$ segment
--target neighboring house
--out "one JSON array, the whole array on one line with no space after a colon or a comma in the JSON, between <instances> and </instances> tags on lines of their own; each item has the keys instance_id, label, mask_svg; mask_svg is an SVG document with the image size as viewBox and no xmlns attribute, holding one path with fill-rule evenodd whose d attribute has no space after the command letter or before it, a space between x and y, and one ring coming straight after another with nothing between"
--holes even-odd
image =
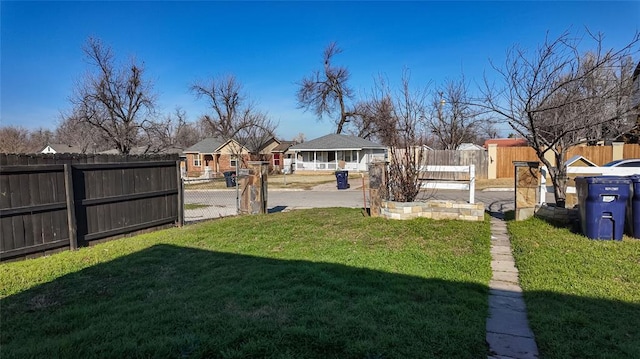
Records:
<instances>
[{"instance_id":1,"label":"neighboring house","mask_svg":"<svg viewBox=\"0 0 640 359\"><path fill-rule=\"evenodd\" d=\"M298 143L295 141L281 141L278 145L271 150L271 164L274 170L278 172L283 171L290 172L290 166L292 162L293 153L288 151L290 147Z\"/></svg>"},{"instance_id":2,"label":"neighboring house","mask_svg":"<svg viewBox=\"0 0 640 359\"><path fill-rule=\"evenodd\" d=\"M528 141L523 138L497 138L493 139L489 139L485 141L483 147L488 149L489 144L497 144L497 147L524 147L528 146Z\"/></svg>"},{"instance_id":3,"label":"neighboring house","mask_svg":"<svg viewBox=\"0 0 640 359\"><path fill-rule=\"evenodd\" d=\"M216 137L210 137L204 139L183 151L186 159L185 164L185 170L188 177L197 177L202 176L209 177L216 173L221 173L227 171L235 170L236 166L238 160L245 161L249 160L249 151L234 140L226 140Z\"/></svg>"},{"instance_id":4,"label":"neighboring house","mask_svg":"<svg viewBox=\"0 0 640 359\"><path fill-rule=\"evenodd\" d=\"M482 146L471 143L461 143L457 148L456 150L460 151L479 150L484 150L486 149Z\"/></svg>"},{"instance_id":5,"label":"neighboring house","mask_svg":"<svg viewBox=\"0 0 640 359\"><path fill-rule=\"evenodd\" d=\"M330 134L319 138L289 147L289 151L294 154L294 165L295 171L322 171L342 169L357 171L364 171L368 170L367 165L374 161L384 161L387 150L385 146L354 136L339 134Z\"/></svg>"},{"instance_id":6,"label":"neighboring house","mask_svg":"<svg viewBox=\"0 0 640 359\"><path fill-rule=\"evenodd\" d=\"M82 147L63 144L47 144L43 149L38 152L46 154L67 153L83 153L83 152L81 148Z\"/></svg>"}]
</instances>

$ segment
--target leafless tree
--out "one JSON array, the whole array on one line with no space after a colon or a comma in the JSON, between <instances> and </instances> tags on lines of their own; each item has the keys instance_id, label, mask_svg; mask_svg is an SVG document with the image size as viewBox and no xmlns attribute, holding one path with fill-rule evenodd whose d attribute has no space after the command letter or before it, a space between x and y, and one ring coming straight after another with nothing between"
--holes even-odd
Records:
<instances>
[{"instance_id":1,"label":"leafless tree","mask_svg":"<svg viewBox=\"0 0 640 359\"><path fill-rule=\"evenodd\" d=\"M303 78L299 84L299 89L297 93L297 99L299 107L307 110L311 109L317 116L319 120L326 116L335 116L336 132L338 134L342 133L346 124L350 122L355 113L353 109L349 109L349 102L354 98L353 91L348 85L350 74L346 67L332 65L331 61L335 55L340 54L342 51L334 41L325 48L323 56L323 70L315 70L310 76Z\"/></svg>"},{"instance_id":2,"label":"leafless tree","mask_svg":"<svg viewBox=\"0 0 640 359\"><path fill-rule=\"evenodd\" d=\"M207 82L201 82L193 84L191 89L198 98L204 98L208 101L212 113L203 115L200 120L200 125L208 135L234 140L244 147L254 155L258 155L260 151L274 136L277 125L264 113L255 108L254 104L248 100L248 96L244 93L242 85L233 75L219 78L214 78Z\"/></svg>"},{"instance_id":3,"label":"leafless tree","mask_svg":"<svg viewBox=\"0 0 640 359\"><path fill-rule=\"evenodd\" d=\"M39 151L46 145L55 140L54 134L50 130L43 128L39 128L30 130L21 126L2 126L0 129L0 152L5 153L33 153Z\"/></svg>"},{"instance_id":4,"label":"leafless tree","mask_svg":"<svg viewBox=\"0 0 640 359\"><path fill-rule=\"evenodd\" d=\"M104 133L100 131L96 131L94 126L73 116L68 116L62 115L62 118L55 131L56 142L79 147L83 153L93 153L111 149L109 139L104 137Z\"/></svg>"},{"instance_id":5,"label":"leafless tree","mask_svg":"<svg viewBox=\"0 0 640 359\"><path fill-rule=\"evenodd\" d=\"M394 93L382 78L377 81L369 99L364 102L360 103L361 117L367 124L371 137L377 139L383 144L389 147L389 197L396 201L403 202L409 202L415 200L420 190L420 168L424 163L425 126L424 121L426 113L427 90L411 89L409 73L405 71L402 76L400 88Z\"/></svg>"},{"instance_id":6,"label":"leafless tree","mask_svg":"<svg viewBox=\"0 0 640 359\"><path fill-rule=\"evenodd\" d=\"M566 199L566 153L573 146L588 138L595 138L603 135L610 136L628 130L630 110L628 98L631 92L631 74L626 64L640 38L637 32L631 41L620 50L603 50L603 35L587 33L586 37L594 46L586 53L581 53L583 39L573 37L567 32L554 39L547 38L532 55L516 46L508 50L504 66L492 65L498 75L500 86L496 88L486 80L482 100L479 104L492 111L509 124L517 134L527 139L541 161L548 169L554 188L554 193L557 205L563 207ZM544 155L550 151L555 159L555 167Z\"/></svg>"},{"instance_id":7,"label":"leafless tree","mask_svg":"<svg viewBox=\"0 0 640 359\"><path fill-rule=\"evenodd\" d=\"M473 105L468 90L468 85L463 77L459 80L449 80L436 91L433 96L431 106L431 112L429 116L428 128L437 140L439 149L454 150L463 143L474 143L480 140L492 126L491 120L480 107Z\"/></svg>"},{"instance_id":8,"label":"leafless tree","mask_svg":"<svg viewBox=\"0 0 640 359\"><path fill-rule=\"evenodd\" d=\"M292 142L293 141L297 143L301 143L305 142L306 138L305 134L301 132L292 138Z\"/></svg>"},{"instance_id":9,"label":"leafless tree","mask_svg":"<svg viewBox=\"0 0 640 359\"><path fill-rule=\"evenodd\" d=\"M4 126L0 128L0 152L5 153L23 153L31 151L30 138L30 131L24 127L16 126Z\"/></svg>"},{"instance_id":10,"label":"leafless tree","mask_svg":"<svg viewBox=\"0 0 640 359\"><path fill-rule=\"evenodd\" d=\"M132 148L140 144L140 140L145 138L145 133L155 127L154 116L155 99L151 83L144 79L144 68L138 65L133 61L129 64L120 66L116 64L113 52L110 47L104 45L99 39L89 38L83 50L92 69L83 76L77 84L74 92L70 99L73 108L70 115L77 121L89 124L114 146L122 154L129 154Z\"/></svg>"},{"instance_id":11,"label":"leafless tree","mask_svg":"<svg viewBox=\"0 0 640 359\"><path fill-rule=\"evenodd\" d=\"M173 148L179 148L184 149L194 144L203 139L202 132L198 131L195 125L187 121L186 112L182 109L177 107L172 115L168 115L161 121L157 121L155 125L146 132L148 138L146 142L147 152L153 153L160 152L166 149Z\"/></svg>"}]
</instances>

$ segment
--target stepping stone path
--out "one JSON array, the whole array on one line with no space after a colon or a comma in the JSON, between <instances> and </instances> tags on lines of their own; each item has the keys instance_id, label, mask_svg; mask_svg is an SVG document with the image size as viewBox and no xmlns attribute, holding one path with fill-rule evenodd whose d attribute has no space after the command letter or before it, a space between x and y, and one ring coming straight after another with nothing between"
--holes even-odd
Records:
<instances>
[{"instance_id":1,"label":"stepping stone path","mask_svg":"<svg viewBox=\"0 0 640 359\"><path fill-rule=\"evenodd\" d=\"M491 222L491 248L492 260L491 265L493 276L489 284L490 289L489 302L489 314L486 325L486 338L490 352L489 359L529 359L538 357L538 351L533 334L529 327L525 305L518 279L518 272L511 251L511 245L504 220L492 217Z\"/></svg>"}]
</instances>

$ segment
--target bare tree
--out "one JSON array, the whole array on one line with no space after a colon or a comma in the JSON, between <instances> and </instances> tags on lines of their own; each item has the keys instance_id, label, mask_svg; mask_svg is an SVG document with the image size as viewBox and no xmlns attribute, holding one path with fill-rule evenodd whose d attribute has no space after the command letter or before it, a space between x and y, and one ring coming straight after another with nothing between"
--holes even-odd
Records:
<instances>
[{"instance_id":1,"label":"bare tree","mask_svg":"<svg viewBox=\"0 0 640 359\"><path fill-rule=\"evenodd\" d=\"M118 66L115 62L114 56L110 47L104 45L100 40L90 37L83 49L87 59L92 68L77 84L74 93L70 99L73 109L69 116L80 122L88 123L115 147L122 154L129 154L132 148L138 145L146 132L151 130L156 124L153 120L155 100L152 90L152 85L144 79L144 68L138 65L133 60L129 65Z\"/></svg>"},{"instance_id":2,"label":"bare tree","mask_svg":"<svg viewBox=\"0 0 640 359\"><path fill-rule=\"evenodd\" d=\"M198 98L204 98L208 101L212 113L203 115L200 120L200 126L205 129L206 133L211 136L221 137L226 140L233 139L248 150L254 155L258 155L260 151L274 135L277 125L264 113L256 109L253 103L248 100L248 96L244 92L241 83L233 76L212 79L208 82L202 82L192 85L191 89Z\"/></svg>"},{"instance_id":3,"label":"bare tree","mask_svg":"<svg viewBox=\"0 0 640 359\"><path fill-rule=\"evenodd\" d=\"M462 77L460 80L449 80L437 90L433 97L431 105L431 113L429 117L428 128L432 134L436 137L439 149L454 150L463 143L472 143L476 142L484 135L486 131L491 129L491 119L484 115L485 110L473 105L468 90L468 85Z\"/></svg>"},{"instance_id":4,"label":"bare tree","mask_svg":"<svg viewBox=\"0 0 640 359\"><path fill-rule=\"evenodd\" d=\"M305 134L301 132L292 138L292 142L293 141L297 143L301 143L305 142L306 138Z\"/></svg>"},{"instance_id":5,"label":"bare tree","mask_svg":"<svg viewBox=\"0 0 640 359\"><path fill-rule=\"evenodd\" d=\"M0 128L0 152L5 153L24 153L29 151L31 146L29 141L30 135L30 131L24 127L16 126L4 126Z\"/></svg>"},{"instance_id":6,"label":"bare tree","mask_svg":"<svg viewBox=\"0 0 640 359\"><path fill-rule=\"evenodd\" d=\"M567 31L554 40L547 39L532 55L515 46L508 51L504 65L492 65L498 74L501 87L495 88L486 79L482 101L478 104L492 111L506 121L516 133L527 139L541 161L548 169L554 188L556 205L564 207L566 198L566 155L568 150L585 139L624 132L630 125L628 120L631 110L628 104L628 98L631 91L631 74L625 60L631 55L640 38L637 32L629 43L620 50L604 50L602 46L603 36L589 33L587 38L594 43L592 50L585 54L580 54L581 39L572 38ZM555 165L544 156L549 152L553 154Z\"/></svg>"},{"instance_id":7,"label":"bare tree","mask_svg":"<svg viewBox=\"0 0 640 359\"><path fill-rule=\"evenodd\" d=\"M94 126L73 116L63 116L61 121L56 129L55 134L56 142L79 147L82 153L92 153L110 149L110 143L109 139L104 137L104 133L100 131L96 131Z\"/></svg>"},{"instance_id":8,"label":"bare tree","mask_svg":"<svg viewBox=\"0 0 640 359\"><path fill-rule=\"evenodd\" d=\"M50 143L54 140L54 134L50 130L43 128L39 128L32 130L19 126L2 126L0 129L0 152L5 153L31 153L39 151L46 145Z\"/></svg>"},{"instance_id":9,"label":"bare tree","mask_svg":"<svg viewBox=\"0 0 640 359\"><path fill-rule=\"evenodd\" d=\"M332 65L331 61L335 55L340 54L342 51L334 41L325 48L323 58L323 71L316 70L308 77L303 78L299 84L299 89L297 93L297 99L299 107L307 110L311 109L317 116L319 120L326 116L335 116L336 132L338 134L342 133L346 124L350 122L355 113L353 109L349 109L348 102L353 99L353 91L347 84L350 74L346 67Z\"/></svg>"},{"instance_id":10,"label":"bare tree","mask_svg":"<svg viewBox=\"0 0 640 359\"><path fill-rule=\"evenodd\" d=\"M185 111L178 107L173 114L167 116L161 121L157 121L155 125L146 132L148 138L146 142L147 152L153 153L162 151L169 148L179 148L184 149L194 144L203 139L202 133L198 130L194 124L187 122L187 116Z\"/></svg>"},{"instance_id":11,"label":"bare tree","mask_svg":"<svg viewBox=\"0 0 640 359\"><path fill-rule=\"evenodd\" d=\"M426 113L427 90L411 89L409 74L406 70L402 76L400 88L395 94L382 79L377 82L369 100L361 103L361 117L366 121L371 134L383 144L389 147L389 195L393 200L401 202L409 202L415 200L420 190L420 168L424 163L424 129L424 120Z\"/></svg>"}]
</instances>

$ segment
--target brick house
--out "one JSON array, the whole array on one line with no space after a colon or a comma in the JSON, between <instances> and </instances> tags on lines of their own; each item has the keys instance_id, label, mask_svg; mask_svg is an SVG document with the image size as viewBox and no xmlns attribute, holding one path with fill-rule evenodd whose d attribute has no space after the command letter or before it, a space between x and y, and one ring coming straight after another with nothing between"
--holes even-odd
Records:
<instances>
[{"instance_id":1,"label":"brick house","mask_svg":"<svg viewBox=\"0 0 640 359\"><path fill-rule=\"evenodd\" d=\"M280 141L274 138L268 139L257 153L251 153L247 147L242 145L235 140L227 140L217 137L209 137L184 150L185 164L184 172L186 172L187 177L206 177L221 176L223 172L235 170L237 161L241 161L237 164L240 167L245 167L243 164L251 160L256 160L269 161L273 166L273 158L272 151L280 145Z\"/></svg>"},{"instance_id":2,"label":"brick house","mask_svg":"<svg viewBox=\"0 0 640 359\"><path fill-rule=\"evenodd\" d=\"M220 175L226 171L236 170L236 161L249 161L249 151L234 140L226 140L216 137L210 137L204 139L183 151L185 158L185 171L188 177L211 177Z\"/></svg>"}]
</instances>

